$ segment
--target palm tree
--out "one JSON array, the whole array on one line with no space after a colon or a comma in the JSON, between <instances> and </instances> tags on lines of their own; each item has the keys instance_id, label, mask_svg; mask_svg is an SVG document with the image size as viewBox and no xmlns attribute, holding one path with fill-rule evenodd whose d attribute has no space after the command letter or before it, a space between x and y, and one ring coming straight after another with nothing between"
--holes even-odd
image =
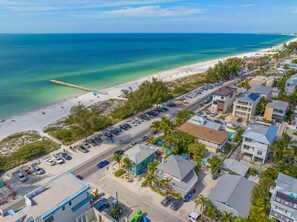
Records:
<instances>
[{"instance_id":1,"label":"palm tree","mask_svg":"<svg viewBox=\"0 0 297 222\"><path fill-rule=\"evenodd\" d=\"M163 117L161 118L160 129L164 132L165 136L166 137L171 136L175 128L175 126L167 117Z\"/></svg>"},{"instance_id":2,"label":"palm tree","mask_svg":"<svg viewBox=\"0 0 297 222\"><path fill-rule=\"evenodd\" d=\"M152 183L157 183L157 179L156 175L155 175L151 173L147 175L141 185L143 187L149 185L150 187L154 184Z\"/></svg>"},{"instance_id":3,"label":"palm tree","mask_svg":"<svg viewBox=\"0 0 297 222\"><path fill-rule=\"evenodd\" d=\"M152 122L151 127L152 128L158 131L158 135L159 137L159 133L161 130L161 121L159 120L155 120L157 121Z\"/></svg>"},{"instance_id":4,"label":"palm tree","mask_svg":"<svg viewBox=\"0 0 297 222\"><path fill-rule=\"evenodd\" d=\"M207 201L207 198L202 195L200 195L194 200L195 206L196 209L199 204L200 206L200 211L203 212L204 210L205 205Z\"/></svg>"},{"instance_id":5,"label":"palm tree","mask_svg":"<svg viewBox=\"0 0 297 222\"><path fill-rule=\"evenodd\" d=\"M293 138L286 134L284 134L282 138L274 142L271 148L272 156L275 161L276 162L280 162L278 161L288 158L292 158L293 160L297 153L297 145L296 147L297 142L292 140L292 139Z\"/></svg>"},{"instance_id":6,"label":"palm tree","mask_svg":"<svg viewBox=\"0 0 297 222\"><path fill-rule=\"evenodd\" d=\"M225 222L233 222L234 221L233 217L233 213L228 213L227 211L223 211L223 212L221 216L220 221Z\"/></svg>"},{"instance_id":7,"label":"palm tree","mask_svg":"<svg viewBox=\"0 0 297 222\"><path fill-rule=\"evenodd\" d=\"M121 167L122 155L117 153L115 154L114 154L112 159L118 163L120 169Z\"/></svg>"},{"instance_id":8,"label":"palm tree","mask_svg":"<svg viewBox=\"0 0 297 222\"><path fill-rule=\"evenodd\" d=\"M132 165L132 161L127 157L123 159L123 167L126 171L129 179L130 173L130 172Z\"/></svg>"},{"instance_id":9,"label":"palm tree","mask_svg":"<svg viewBox=\"0 0 297 222\"><path fill-rule=\"evenodd\" d=\"M164 179L160 179L158 182L158 186L159 184L160 188L165 189L167 189L169 186L170 179L166 178L162 178Z\"/></svg>"}]
</instances>

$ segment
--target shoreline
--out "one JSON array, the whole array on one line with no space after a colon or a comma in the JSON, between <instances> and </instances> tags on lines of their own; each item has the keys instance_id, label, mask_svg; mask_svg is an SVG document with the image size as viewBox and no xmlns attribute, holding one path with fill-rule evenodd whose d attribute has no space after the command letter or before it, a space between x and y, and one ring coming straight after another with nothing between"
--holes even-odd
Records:
<instances>
[{"instance_id":1,"label":"shoreline","mask_svg":"<svg viewBox=\"0 0 297 222\"><path fill-rule=\"evenodd\" d=\"M93 95L93 93L86 93L54 104L43 108L23 113L23 114L16 115L6 118L4 122L0 122L0 140L1 140L10 135L16 133L31 130L35 130L41 135L46 136L47 134L43 132L43 128L51 124L56 122L60 119L68 116L72 107L79 104L84 104L85 106L89 106L95 103L113 98L116 99L121 95L121 90L131 87L133 90L137 89L140 84L147 80L154 78L167 82L173 81L183 77L204 72L210 67L212 67L220 61L233 57L240 57L240 58L258 55L263 55L272 51L281 49L284 43L288 44L290 42L297 41L297 37L296 37L281 44L274 46L250 52L243 53L200 62L175 68L169 70L163 71L125 83L99 90L101 92L107 93L107 95L99 94L99 97Z\"/></svg>"}]
</instances>

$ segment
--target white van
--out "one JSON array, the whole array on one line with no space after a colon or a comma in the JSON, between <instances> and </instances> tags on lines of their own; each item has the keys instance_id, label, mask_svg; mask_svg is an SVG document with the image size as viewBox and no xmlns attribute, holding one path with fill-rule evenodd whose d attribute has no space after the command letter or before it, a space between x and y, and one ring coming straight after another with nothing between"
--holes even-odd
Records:
<instances>
[{"instance_id":1,"label":"white van","mask_svg":"<svg viewBox=\"0 0 297 222\"><path fill-rule=\"evenodd\" d=\"M200 216L201 215L195 212L192 212L192 213L188 215L188 221L193 222L199 221L198 220Z\"/></svg>"}]
</instances>

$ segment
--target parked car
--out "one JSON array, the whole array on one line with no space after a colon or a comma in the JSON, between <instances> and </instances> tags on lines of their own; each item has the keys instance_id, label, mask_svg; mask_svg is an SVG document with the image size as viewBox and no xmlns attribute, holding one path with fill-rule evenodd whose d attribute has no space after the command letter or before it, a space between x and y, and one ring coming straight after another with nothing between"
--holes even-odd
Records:
<instances>
[{"instance_id":1,"label":"parked car","mask_svg":"<svg viewBox=\"0 0 297 222\"><path fill-rule=\"evenodd\" d=\"M90 140L89 138L89 143L94 146L98 145L98 143L95 139L91 138Z\"/></svg>"},{"instance_id":2,"label":"parked car","mask_svg":"<svg viewBox=\"0 0 297 222\"><path fill-rule=\"evenodd\" d=\"M84 178L80 175L76 175L77 178L81 180Z\"/></svg>"},{"instance_id":3,"label":"parked car","mask_svg":"<svg viewBox=\"0 0 297 222\"><path fill-rule=\"evenodd\" d=\"M41 175L45 173L45 171L37 165L33 166L34 171L39 175Z\"/></svg>"},{"instance_id":4,"label":"parked car","mask_svg":"<svg viewBox=\"0 0 297 222\"><path fill-rule=\"evenodd\" d=\"M178 106L174 103L168 103L167 106L170 107L175 107Z\"/></svg>"},{"instance_id":5,"label":"parked car","mask_svg":"<svg viewBox=\"0 0 297 222\"><path fill-rule=\"evenodd\" d=\"M106 160L99 162L97 165L97 167L101 169L102 168L108 165L109 163L109 161L107 160Z\"/></svg>"},{"instance_id":6,"label":"parked car","mask_svg":"<svg viewBox=\"0 0 297 222\"><path fill-rule=\"evenodd\" d=\"M193 211L193 212L188 215L188 221L193 222L199 221L197 220L199 219L201 215Z\"/></svg>"},{"instance_id":7,"label":"parked car","mask_svg":"<svg viewBox=\"0 0 297 222\"><path fill-rule=\"evenodd\" d=\"M112 138L113 137L112 133L108 132L107 131L104 135L107 137Z\"/></svg>"},{"instance_id":8,"label":"parked car","mask_svg":"<svg viewBox=\"0 0 297 222\"><path fill-rule=\"evenodd\" d=\"M211 117L214 117L218 114L217 113L216 111L212 111L210 114Z\"/></svg>"},{"instance_id":9,"label":"parked car","mask_svg":"<svg viewBox=\"0 0 297 222\"><path fill-rule=\"evenodd\" d=\"M45 161L48 165L52 166L56 165L56 162L50 158L46 159Z\"/></svg>"},{"instance_id":10,"label":"parked car","mask_svg":"<svg viewBox=\"0 0 297 222\"><path fill-rule=\"evenodd\" d=\"M242 118L238 118L237 121L239 123L240 123L244 120Z\"/></svg>"},{"instance_id":11,"label":"parked car","mask_svg":"<svg viewBox=\"0 0 297 222\"><path fill-rule=\"evenodd\" d=\"M132 147L138 143L136 141L132 141L130 144L130 147Z\"/></svg>"},{"instance_id":12,"label":"parked car","mask_svg":"<svg viewBox=\"0 0 297 222\"><path fill-rule=\"evenodd\" d=\"M59 164L63 164L65 162L62 158L58 156L58 157L55 158L55 161Z\"/></svg>"},{"instance_id":13,"label":"parked car","mask_svg":"<svg viewBox=\"0 0 297 222\"><path fill-rule=\"evenodd\" d=\"M109 208L110 205L107 201L103 200L101 201L100 202L96 204L97 209L101 212L106 209Z\"/></svg>"},{"instance_id":14,"label":"parked car","mask_svg":"<svg viewBox=\"0 0 297 222\"><path fill-rule=\"evenodd\" d=\"M91 148L91 147L89 143L85 141L85 142L80 143L80 145L87 149Z\"/></svg>"},{"instance_id":15,"label":"parked car","mask_svg":"<svg viewBox=\"0 0 297 222\"><path fill-rule=\"evenodd\" d=\"M202 111L203 112L201 112L198 114L202 117L206 117L206 113Z\"/></svg>"},{"instance_id":16,"label":"parked car","mask_svg":"<svg viewBox=\"0 0 297 222\"><path fill-rule=\"evenodd\" d=\"M120 155L124 154L124 151L122 150L118 150L113 153L115 154L119 154Z\"/></svg>"},{"instance_id":17,"label":"parked car","mask_svg":"<svg viewBox=\"0 0 297 222\"><path fill-rule=\"evenodd\" d=\"M89 150L82 146L79 146L78 149L80 151L83 153L85 153L89 152Z\"/></svg>"},{"instance_id":18,"label":"parked car","mask_svg":"<svg viewBox=\"0 0 297 222\"><path fill-rule=\"evenodd\" d=\"M103 142L102 141L102 140L99 136L96 136L92 138L99 143Z\"/></svg>"},{"instance_id":19,"label":"parked car","mask_svg":"<svg viewBox=\"0 0 297 222\"><path fill-rule=\"evenodd\" d=\"M215 123L223 124L223 122L219 120L214 120Z\"/></svg>"},{"instance_id":20,"label":"parked car","mask_svg":"<svg viewBox=\"0 0 297 222\"><path fill-rule=\"evenodd\" d=\"M143 136L141 139L142 142L146 141L148 138L148 136Z\"/></svg>"},{"instance_id":21,"label":"parked car","mask_svg":"<svg viewBox=\"0 0 297 222\"><path fill-rule=\"evenodd\" d=\"M18 172L17 175L18 179L22 182L28 181L26 180L28 179L22 172Z\"/></svg>"},{"instance_id":22,"label":"parked car","mask_svg":"<svg viewBox=\"0 0 297 222\"><path fill-rule=\"evenodd\" d=\"M171 204L170 208L175 211L177 211L179 209L183 202L181 199L177 199L175 200L171 203Z\"/></svg>"},{"instance_id":23,"label":"parked car","mask_svg":"<svg viewBox=\"0 0 297 222\"><path fill-rule=\"evenodd\" d=\"M164 205L162 206L166 207L172 203L175 199L175 197L174 197L170 195L166 197L161 201L161 205Z\"/></svg>"},{"instance_id":24,"label":"parked car","mask_svg":"<svg viewBox=\"0 0 297 222\"><path fill-rule=\"evenodd\" d=\"M110 143L114 143L115 142L113 138L111 137L106 137L105 140Z\"/></svg>"},{"instance_id":25,"label":"parked car","mask_svg":"<svg viewBox=\"0 0 297 222\"><path fill-rule=\"evenodd\" d=\"M68 153L64 152L62 152L61 155L62 158L66 160L71 160L72 158Z\"/></svg>"}]
</instances>

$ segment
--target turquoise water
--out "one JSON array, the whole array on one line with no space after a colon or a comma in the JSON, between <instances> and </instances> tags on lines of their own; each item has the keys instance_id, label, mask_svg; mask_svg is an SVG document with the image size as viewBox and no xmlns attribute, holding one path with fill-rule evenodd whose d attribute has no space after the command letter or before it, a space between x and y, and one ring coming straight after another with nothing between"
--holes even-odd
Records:
<instances>
[{"instance_id":1,"label":"turquoise water","mask_svg":"<svg viewBox=\"0 0 297 222\"><path fill-rule=\"evenodd\" d=\"M49 80L54 79L97 89L109 87L161 71L192 63L269 47L282 43L293 37L289 36L245 34L0 34L0 119L16 114L43 107L58 101L83 93L76 90L51 84Z\"/></svg>"}]
</instances>

